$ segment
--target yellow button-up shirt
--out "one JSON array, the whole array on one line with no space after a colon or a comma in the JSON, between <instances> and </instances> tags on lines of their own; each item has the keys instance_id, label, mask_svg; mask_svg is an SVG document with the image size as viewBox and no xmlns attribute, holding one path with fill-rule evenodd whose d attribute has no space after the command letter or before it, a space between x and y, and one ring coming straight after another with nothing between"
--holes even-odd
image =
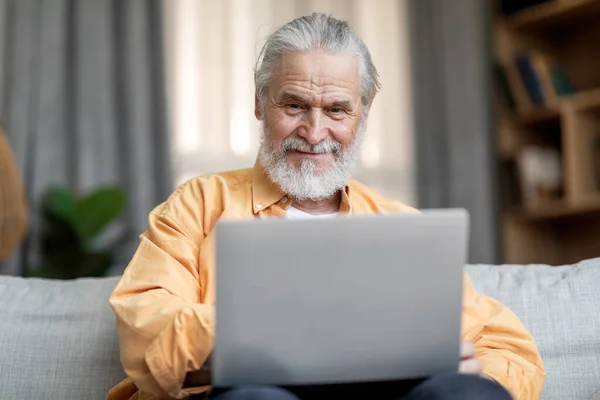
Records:
<instances>
[{"instance_id":1,"label":"yellow button-up shirt","mask_svg":"<svg viewBox=\"0 0 600 400\"><path fill-rule=\"evenodd\" d=\"M107 399L140 399L181 398L208 390L208 387L183 389L186 373L199 369L213 348L215 292L214 269L214 225L221 218L283 217L291 203L279 189L268 180L258 163L255 168L203 176L192 179L177 189L167 200L150 213L148 230L141 235L139 247L110 298L110 303L116 314L122 364L129 378L112 389ZM537 399L542 389L545 373L535 342L516 316L506 307L489 298L478 295L465 274L462 325L462 338L474 343L477 355L483 364L483 373L508 389L516 399ZM356 181L350 181L342 193L340 213L361 214L415 212L412 208L395 201L384 199Z\"/></svg>"}]
</instances>

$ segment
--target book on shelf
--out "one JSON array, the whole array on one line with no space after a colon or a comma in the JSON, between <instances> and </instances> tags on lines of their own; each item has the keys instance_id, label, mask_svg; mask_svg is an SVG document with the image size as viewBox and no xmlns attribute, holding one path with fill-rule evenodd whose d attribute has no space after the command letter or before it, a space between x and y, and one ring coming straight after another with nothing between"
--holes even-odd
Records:
<instances>
[{"instance_id":1,"label":"book on shelf","mask_svg":"<svg viewBox=\"0 0 600 400\"><path fill-rule=\"evenodd\" d=\"M495 76L506 105L513 112L520 114L526 114L536 109L552 109L557 106L561 97L568 96L574 94L574 88L564 67L559 63L538 51L531 51L518 54L506 63L495 63Z\"/></svg>"},{"instance_id":2,"label":"book on shelf","mask_svg":"<svg viewBox=\"0 0 600 400\"><path fill-rule=\"evenodd\" d=\"M503 99L504 103L512 113L526 113L532 111L534 107L528 96L526 89L522 82L514 65L495 63L494 70L497 84L499 85L499 91Z\"/></svg>"},{"instance_id":3,"label":"book on shelf","mask_svg":"<svg viewBox=\"0 0 600 400\"><path fill-rule=\"evenodd\" d=\"M538 107L543 107L550 108L542 90L542 80L538 70L537 71L534 65L533 58L528 54L521 54L515 57L515 63L520 76L527 90L530 99L533 104Z\"/></svg>"},{"instance_id":4,"label":"book on shelf","mask_svg":"<svg viewBox=\"0 0 600 400\"><path fill-rule=\"evenodd\" d=\"M544 102L544 104L547 108L558 107L559 95L558 91L553 84L552 72L553 64L539 52L534 52L525 57L525 58L529 57L529 63L532 64L533 75L539 81L541 96Z\"/></svg>"}]
</instances>

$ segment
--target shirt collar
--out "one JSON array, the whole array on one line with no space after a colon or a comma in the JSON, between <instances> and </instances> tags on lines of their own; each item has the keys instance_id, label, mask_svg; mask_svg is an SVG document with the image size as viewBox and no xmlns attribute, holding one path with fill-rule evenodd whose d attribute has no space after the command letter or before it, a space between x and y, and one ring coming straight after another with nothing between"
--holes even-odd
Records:
<instances>
[{"instance_id":1,"label":"shirt collar","mask_svg":"<svg viewBox=\"0 0 600 400\"><path fill-rule=\"evenodd\" d=\"M269 179L264 169L257 160L253 168L252 175L252 201L253 213L256 214L270 207L274 204L281 201L286 195L280 188ZM350 213L350 191L348 185L346 185L342 194L341 203L339 213Z\"/></svg>"},{"instance_id":2,"label":"shirt collar","mask_svg":"<svg viewBox=\"0 0 600 400\"><path fill-rule=\"evenodd\" d=\"M271 182L263 168L257 160L254 166L252 174L252 201L253 213L257 213L271 206L282 199L285 195L275 183Z\"/></svg>"}]
</instances>

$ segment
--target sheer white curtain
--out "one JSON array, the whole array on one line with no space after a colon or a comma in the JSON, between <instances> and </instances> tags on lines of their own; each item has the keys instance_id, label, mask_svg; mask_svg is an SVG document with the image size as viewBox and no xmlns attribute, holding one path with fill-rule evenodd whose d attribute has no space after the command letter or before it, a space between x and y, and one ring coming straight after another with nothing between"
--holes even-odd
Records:
<instances>
[{"instance_id":1,"label":"sheer white curtain","mask_svg":"<svg viewBox=\"0 0 600 400\"><path fill-rule=\"evenodd\" d=\"M378 68L383 86L372 107L360 164L354 176L379 192L411 204L415 204L412 112L409 49L406 0L165 0L166 59L171 128L173 135L176 182L180 183L199 174L253 166L259 141L258 123L253 114L254 100L253 67L259 51L267 35L277 27L294 18L314 12L324 12L348 21L366 43Z\"/></svg>"}]
</instances>

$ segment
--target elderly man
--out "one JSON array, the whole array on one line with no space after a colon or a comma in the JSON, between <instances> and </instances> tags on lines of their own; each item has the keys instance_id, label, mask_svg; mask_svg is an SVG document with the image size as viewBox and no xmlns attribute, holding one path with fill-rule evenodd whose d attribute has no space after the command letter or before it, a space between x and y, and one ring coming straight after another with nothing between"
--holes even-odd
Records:
<instances>
[{"instance_id":1,"label":"elderly man","mask_svg":"<svg viewBox=\"0 0 600 400\"><path fill-rule=\"evenodd\" d=\"M508 391L517 399L536 399L540 395L545 374L534 340L511 311L494 300L477 295L465 275L462 329L463 351L459 372L419 381L295 388L236 388L220 394L210 392L210 356L213 345L215 296L214 267L214 227L219 218L323 218L344 214L402 213L415 211L395 201L385 199L349 178L358 156L367 125L370 107L379 87L377 72L366 46L344 22L322 14L312 14L292 21L275 31L267 40L255 69L256 98L255 115L262 123L261 144L256 165L250 169L213 174L192 179L176 190L166 201L150 213L148 230L143 234L137 251L110 299L117 318L122 363L129 378L109 392L109 399L137 399L180 398L200 394L221 399L305 399L310 398L503 399L510 398Z\"/></svg>"}]
</instances>

